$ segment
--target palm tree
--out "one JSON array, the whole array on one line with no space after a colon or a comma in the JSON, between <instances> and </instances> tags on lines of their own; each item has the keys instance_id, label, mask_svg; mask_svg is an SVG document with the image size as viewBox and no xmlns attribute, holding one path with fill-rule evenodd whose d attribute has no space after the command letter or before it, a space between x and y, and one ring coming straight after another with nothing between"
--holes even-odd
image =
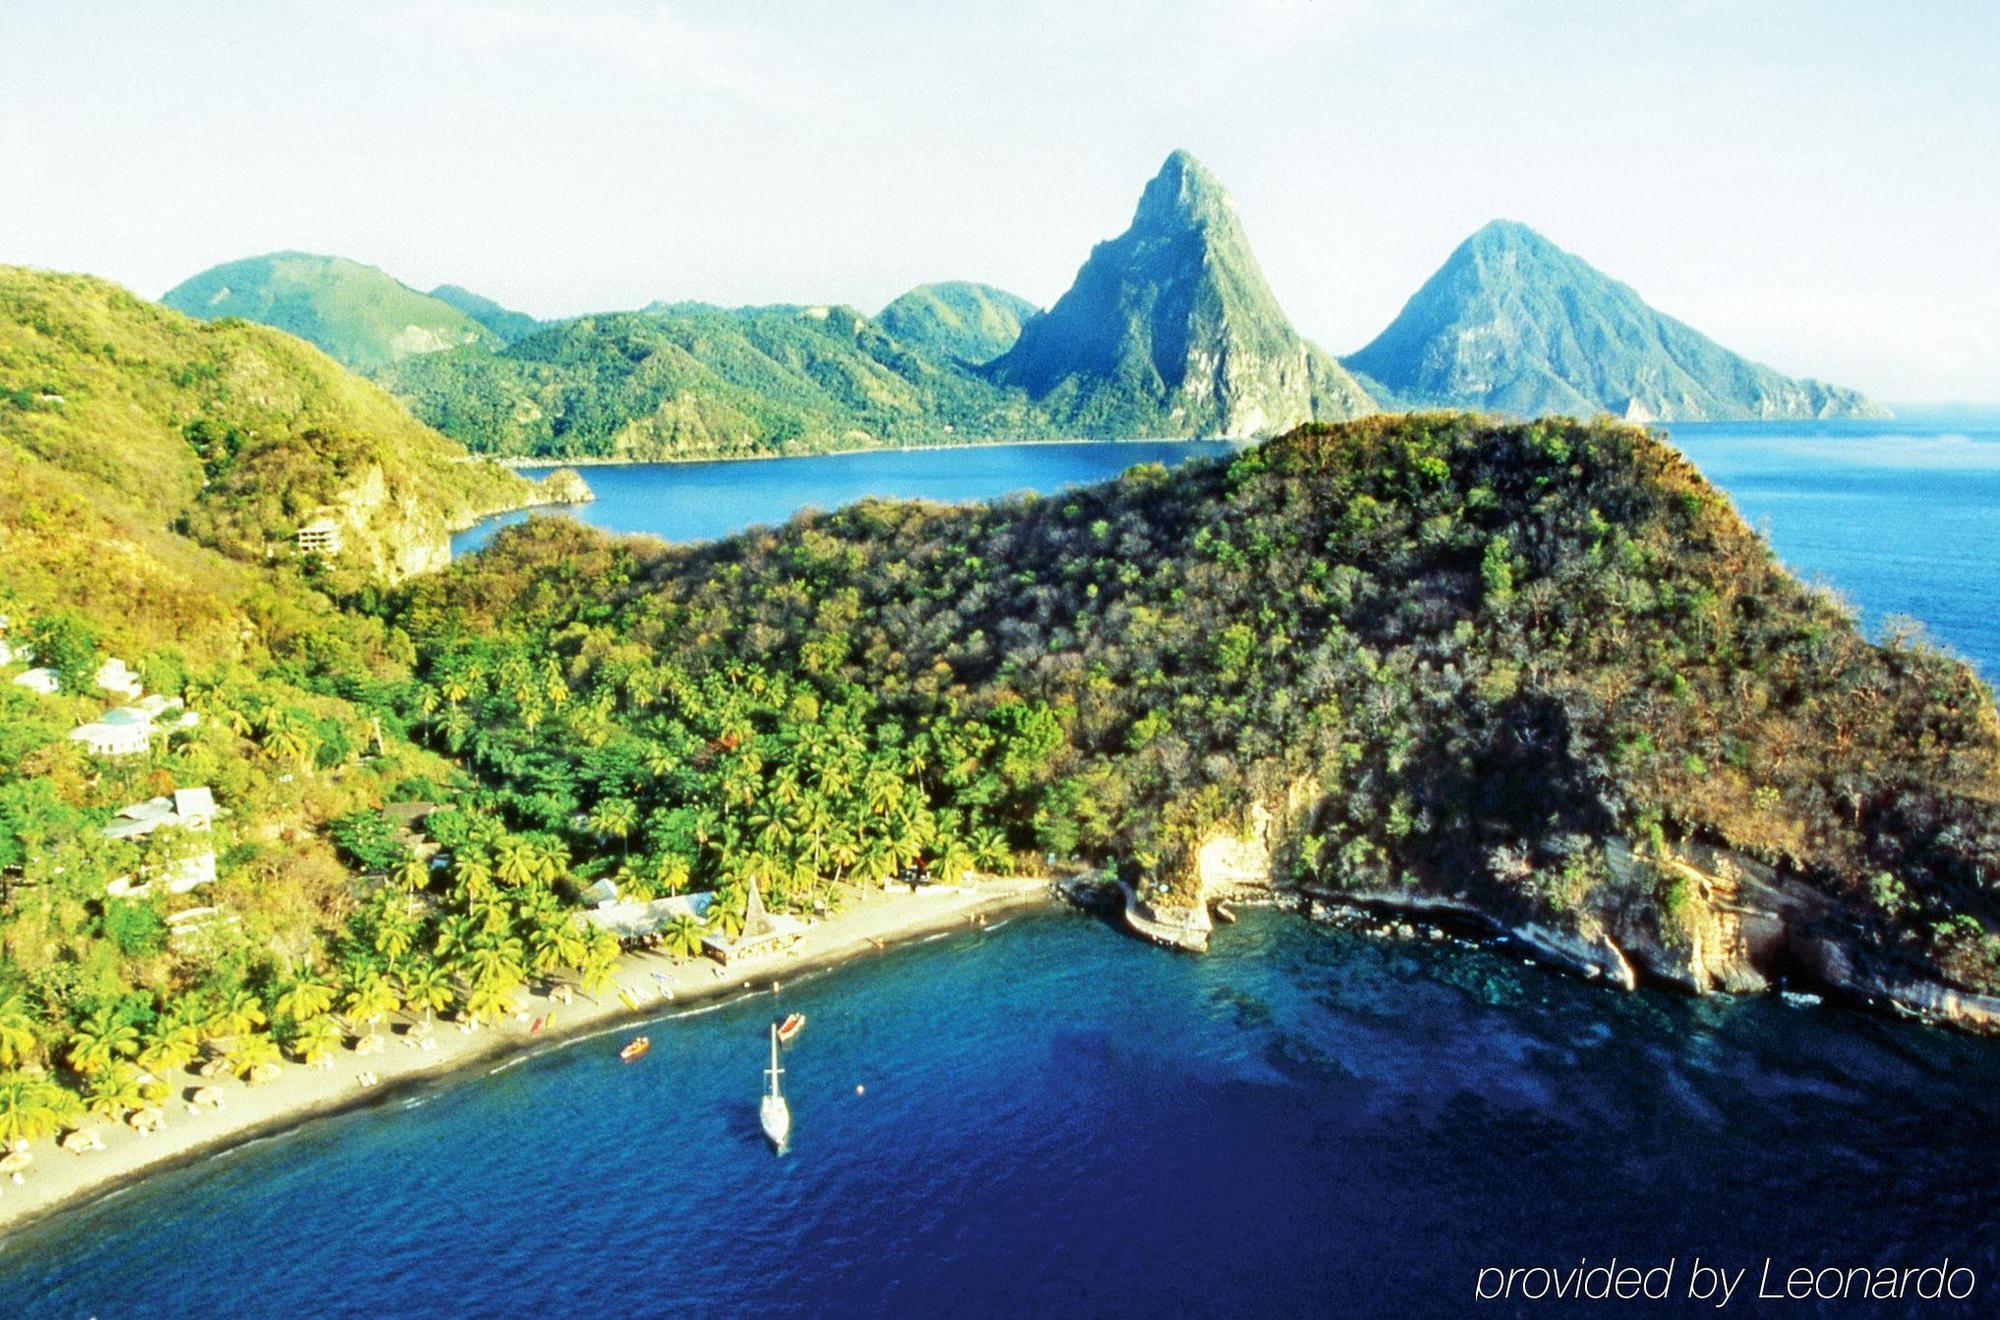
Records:
<instances>
[{"instance_id":1,"label":"palm tree","mask_svg":"<svg viewBox=\"0 0 2000 1320\"><path fill-rule=\"evenodd\" d=\"M279 1047L267 1032L245 1032L234 1041L227 1054L230 1070L239 1078L246 1079L266 1065L277 1063L281 1057Z\"/></svg>"},{"instance_id":2,"label":"palm tree","mask_svg":"<svg viewBox=\"0 0 2000 1320\"><path fill-rule=\"evenodd\" d=\"M447 1011L456 998L449 975L443 968L433 964L425 964L402 973L402 996L407 1007L423 1009L427 1022L433 1011Z\"/></svg>"},{"instance_id":3,"label":"palm tree","mask_svg":"<svg viewBox=\"0 0 2000 1320\"><path fill-rule=\"evenodd\" d=\"M363 1021L369 1025L371 1034L382 1016L395 1010L400 1005L400 999L393 985L378 971L371 967L360 969L349 983L344 1010L350 1019Z\"/></svg>"},{"instance_id":4,"label":"palm tree","mask_svg":"<svg viewBox=\"0 0 2000 1320\"><path fill-rule=\"evenodd\" d=\"M276 1000L275 1006L278 1013L298 1024L303 1024L328 1012L334 1004L337 992L334 987L307 974L294 981Z\"/></svg>"},{"instance_id":5,"label":"palm tree","mask_svg":"<svg viewBox=\"0 0 2000 1320\"><path fill-rule=\"evenodd\" d=\"M588 818L588 826L595 833L620 840L629 856L629 836L638 822L639 814L637 805L628 798L611 797L601 799L594 805Z\"/></svg>"},{"instance_id":6,"label":"palm tree","mask_svg":"<svg viewBox=\"0 0 2000 1320\"><path fill-rule=\"evenodd\" d=\"M333 1017L323 1014L303 1021L292 1042L292 1047L302 1063L312 1065L333 1054L341 1044L345 1034Z\"/></svg>"},{"instance_id":7,"label":"palm tree","mask_svg":"<svg viewBox=\"0 0 2000 1320\"><path fill-rule=\"evenodd\" d=\"M122 1118L126 1113L147 1106L149 1100L137 1072L128 1065L117 1064L96 1077L86 1103L90 1113L115 1120Z\"/></svg>"},{"instance_id":8,"label":"palm tree","mask_svg":"<svg viewBox=\"0 0 2000 1320\"><path fill-rule=\"evenodd\" d=\"M943 845L936 860L934 868L940 880L946 884L955 883L971 870L974 864L973 850L962 840L954 836Z\"/></svg>"},{"instance_id":9,"label":"palm tree","mask_svg":"<svg viewBox=\"0 0 2000 1320\"><path fill-rule=\"evenodd\" d=\"M0 1068L11 1068L28 1061L38 1050L38 1041L34 1029L35 1023L25 996L17 992L0 999Z\"/></svg>"},{"instance_id":10,"label":"palm tree","mask_svg":"<svg viewBox=\"0 0 2000 1320\"><path fill-rule=\"evenodd\" d=\"M261 1002L251 991L240 988L231 993L209 1021L206 1034L210 1036L237 1035L266 1024L268 1020Z\"/></svg>"},{"instance_id":11,"label":"palm tree","mask_svg":"<svg viewBox=\"0 0 2000 1320\"><path fill-rule=\"evenodd\" d=\"M578 983L587 994L597 993L610 983L619 958L619 947L615 938L607 931L598 928L589 938L584 956L578 967Z\"/></svg>"},{"instance_id":12,"label":"palm tree","mask_svg":"<svg viewBox=\"0 0 2000 1320\"><path fill-rule=\"evenodd\" d=\"M585 941L573 915L555 915L552 919L538 922L529 935L530 968L544 977L549 977L562 967L574 967L581 961L585 951Z\"/></svg>"},{"instance_id":13,"label":"palm tree","mask_svg":"<svg viewBox=\"0 0 2000 1320\"><path fill-rule=\"evenodd\" d=\"M519 888L528 884L538 873L540 860L531 841L514 835L501 841L497 848L497 876L502 885L512 888Z\"/></svg>"},{"instance_id":14,"label":"palm tree","mask_svg":"<svg viewBox=\"0 0 2000 1320\"><path fill-rule=\"evenodd\" d=\"M702 941L705 930L703 923L689 914L682 914L672 919L663 929L663 945L669 954L676 957L691 957L699 955L703 947Z\"/></svg>"},{"instance_id":15,"label":"palm tree","mask_svg":"<svg viewBox=\"0 0 2000 1320\"><path fill-rule=\"evenodd\" d=\"M292 708L275 708L265 714L260 736L261 743L266 754L275 760L291 762L297 773L311 776L311 759L314 752L316 740L304 716Z\"/></svg>"},{"instance_id":16,"label":"palm tree","mask_svg":"<svg viewBox=\"0 0 2000 1320\"><path fill-rule=\"evenodd\" d=\"M988 872L1001 872L1010 869L1013 863L1012 851L1008 844L1004 831L993 827L983 827L973 832L969 840L975 865Z\"/></svg>"},{"instance_id":17,"label":"palm tree","mask_svg":"<svg viewBox=\"0 0 2000 1320\"><path fill-rule=\"evenodd\" d=\"M467 896L477 896L490 890L494 876L493 868L483 853L467 850L454 859L453 878Z\"/></svg>"},{"instance_id":18,"label":"palm tree","mask_svg":"<svg viewBox=\"0 0 2000 1320\"><path fill-rule=\"evenodd\" d=\"M428 886L430 875L430 868L428 862L412 853L396 869L394 876L396 882L412 893Z\"/></svg>"},{"instance_id":19,"label":"palm tree","mask_svg":"<svg viewBox=\"0 0 2000 1320\"><path fill-rule=\"evenodd\" d=\"M0 1146L48 1136L81 1115L82 1103L75 1094L43 1077L13 1073L0 1076Z\"/></svg>"},{"instance_id":20,"label":"palm tree","mask_svg":"<svg viewBox=\"0 0 2000 1320\"><path fill-rule=\"evenodd\" d=\"M88 1078L109 1071L114 1064L137 1053L139 1037L136 1027L118 1019L111 1007L102 1007L89 1016L72 1036L67 1058L70 1067Z\"/></svg>"},{"instance_id":21,"label":"palm tree","mask_svg":"<svg viewBox=\"0 0 2000 1320\"><path fill-rule=\"evenodd\" d=\"M199 1054L201 1035L199 1028L191 1023L174 1023L162 1020L143 1040L136 1060L143 1069L158 1074L169 1073L188 1064Z\"/></svg>"}]
</instances>

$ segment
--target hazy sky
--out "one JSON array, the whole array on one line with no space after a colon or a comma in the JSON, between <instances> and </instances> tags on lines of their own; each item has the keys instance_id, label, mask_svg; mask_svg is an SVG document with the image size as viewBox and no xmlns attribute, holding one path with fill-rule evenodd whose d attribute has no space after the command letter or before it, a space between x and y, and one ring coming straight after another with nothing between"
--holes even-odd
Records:
<instances>
[{"instance_id":1,"label":"hazy sky","mask_svg":"<svg viewBox=\"0 0 2000 1320\"><path fill-rule=\"evenodd\" d=\"M1085 0L950 4L415 0L405 3L0 3L0 261L96 272L152 297L210 263L284 247L342 254L381 266L416 287L456 281L540 316L635 306L655 298L852 303L869 311L918 281L988 280L1045 304L1063 292L1091 244L1124 228L1141 187L1172 147L1187 146L1229 186L1278 297L1304 333L1340 353L1370 339L1461 238L1496 215L1525 221L1729 346L1785 370L1854 385L1891 401L2000 399L2000 4L1726 0L1644 4L1409 0L1188 4Z\"/></svg>"}]
</instances>

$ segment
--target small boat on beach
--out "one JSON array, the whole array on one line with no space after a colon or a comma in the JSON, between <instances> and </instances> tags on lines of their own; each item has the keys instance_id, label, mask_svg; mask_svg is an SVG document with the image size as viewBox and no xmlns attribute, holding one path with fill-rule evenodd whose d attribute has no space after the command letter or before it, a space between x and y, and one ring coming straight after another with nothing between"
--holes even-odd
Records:
<instances>
[{"instance_id":1,"label":"small boat on beach","mask_svg":"<svg viewBox=\"0 0 2000 1320\"><path fill-rule=\"evenodd\" d=\"M769 1091L761 1097L759 1112L760 1124L765 1135L779 1154L787 1150L791 1121L788 1104L781 1092L780 1081L783 1071L779 1061L779 1026L773 1023L770 1036L771 1063L765 1074L769 1082Z\"/></svg>"},{"instance_id":2,"label":"small boat on beach","mask_svg":"<svg viewBox=\"0 0 2000 1320\"><path fill-rule=\"evenodd\" d=\"M781 1043L789 1044L798 1036L807 1022L804 1014L795 1012L787 1016L777 1027L777 1037Z\"/></svg>"},{"instance_id":3,"label":"small boat on beach","mask_svg":"<svg viewBox=\"0 0 2000 1320\"><path fill-rule=\"evenodd\" d=\"M622 1061L629 1062L645 1054L650 1046L649 1038L643 1035L633 1039L620 1050L619 1056Z\"/></svg>"}]
</instances>

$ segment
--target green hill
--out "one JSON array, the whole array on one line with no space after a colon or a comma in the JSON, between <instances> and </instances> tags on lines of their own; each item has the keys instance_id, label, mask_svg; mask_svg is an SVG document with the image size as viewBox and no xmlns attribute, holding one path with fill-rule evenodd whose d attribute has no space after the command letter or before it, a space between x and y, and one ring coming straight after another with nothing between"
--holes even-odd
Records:
<instances>
[{"instance_id":1,"label":"green hill","mask_svg":"<svg viewBox=\"0 0 2000 1320\"><path fill-rule=\"evenodd\" d=\"M462 449L413 420L393 398L295 338L241 321L204 325L94 278L0 267L0 431L9 453L10 514L64 509L77 519L74 538L23 537L11 565L17 584L26 564L45 552L89 556L93 541L148 548L133 559L133 572L149 573L155 560L192 563L176 531L245 563L263 564L273 552L289 554L299 526L321 516L338 523L347 541L336 570L393 577L442 562L447 534L492 509L517 506L534 498L531 485L492 465L465 462ZM131 585L83 577L63 584L70 591L114 593ZM149 608L142 591L131 608Z\"/></svg>"},{"instance_id":2,"label":"green hill","mask_svg":"<svg viewBox=\"0 0 2000 1320\"><path fill-rule=\"evenodd\" d=\"M1371 398L1332 357L1299 337L1280 308L1252 253L1231 199L1211 175L1185 151L1175 151L1145 189L1128 231L1095 247L1070 289L1048 312L1027 324L1013 347L987 369L994 380L1023 389L1061 425L1095 437L1267 435L1310 419L1345 419L1373 409Z\"/></svg>"},{"instance_id":3,"label":"green hill","mask_svg":"<svg viewBox=\"0 0 2000 1320\"><path fill-rule=\"evenodd\" d=\"M968 282L947 282L918 286L892 301L875 318L885 331L902 342L969 365L984 364L1003 354L1018 338L1023 324L1039 310L1026 300L991 286Z\"/></svg>"},{"instance_id":4,"label":"green hill","mask_svg":"<svg viewBox=\"0 0 2000 1320\"><path fill-rule=\"evenodd\" d=\"M555 324L499 352L470 349L405 360L385 379L419 417L476 450L514 455L648 459L789 454L888 445L1045 435L1045 423L1019 392L998 388L961 365L901 343L863 315L844 307L778 307L726 310L695 304L662 305L644 312L592 316Z\"/></svg>"},{"instance_id":5,"label":"green hill","mask_svg":"<svg viewBox=\"0 0 2000 1320\"><path fill-rule=\"evenodd\" d=\"M1473 407L1522 416L1561 413L1584 416L1607 412L1637 420L1765 419L1884 416L1884 411L1852 390L1789 377L1742 358L1644 303L1636 293L1517 222L1494 221L1463 242L1375 341L1344 360L1348 367L1414 405Z\"/></svg>"},{"instance_id":6,"label":"green hill","mask_svg":"<svg viewBox=\"0 0 2000 1320\"><path fill-rule=\"evenodd\" d=\"M1696 989L1749 989L1790 974L1915 1004L1946 1002L1929 987L2000 990L2000 736L1992 697L1964 664L1912 644L1870 645L1837 601L1792 579L1728 504L1671 446L1632 426L1554 421L1515 426L1438 413L1304 429L1230 459L1138 469L1107 485L971 508L874 501L701 547L615 540L551 518L509 529L475 560L414 584L399 620L416 639L427 684L469 691L458 736L504 798L557 824L613 795L647 823L633 849L677 855L701 877L757 872L803 902L843 867L865 874L885 856L1015 852L1112 862L1159 907L1196 909L1212 883L1263 884L1299 900L1441 905L1486 917L1557 956L1626 983L1634 970ZM591 731L494 675L561 664Z\"/></svg>"},{"instance_id":7,"label":"green hill","mask_svg":"<svg viewBox=\"0 0 2000 1320\"><path fill-rule=\"evenodd\" d=\"M449 761L410 741L411 643L367 612L400 575L437 564L448 529L540 493L418 424L389 396L295 337L240 321L201 323L93 278L0 266L0 667L0 1105L12 1136L42 1140L91 1111L113 1124L194 1084L232 1085L192 1070L208 1050L229 1053L232 1072L339 1047L347 1029L337 1010L369 1017L424 967L479 1000L478 974L426 949L376 943L382 922L414 921L409 894L385 875L408 859L378 812L390 800L469 801L470 781ZM108 657L127 663L149 695L167 702L141 749L110 755L71 736L127 699L95 685ZM540 918L495 919L492 936L520 947L560 930L570 965L607 959L538 880ZM181 789L217 808L205 824L122 838L105 834L118 811ZM325 516L344 536L339 550L302 554L291 535L304 518ZM185 892L154 883L162 869L207 853L214 873ZM506 833L469 815L460 848L478 856ZM57 673L56 691L31 690L14 681L30 663ZM437 894L425 910L464 911L463 895ZM517 979L488 982L502 997Z\"/></svg>"},{"instance_id":8,"label":"green hill","mask_svg":"<svg viewBox=\"0 0 2000 1320\"><path fill-rule=\"evenodd\" d=\"M490 299L457 285L444 284L430 290L429 296L450 305L484 326L504 345L518 341L541 328L542 322L529 315L509 309Z\"/></svg>"},{"instance_id":9,"label":"green hill","mask_svg":"<svg viewBox=\"0 0 2000 1320\"><path fill-rule=\"evenodd\" d=\"M207 320L235 317L283 330L316 345L347 367L373 373L403 358L470 344L499 344L499 338L473 317L448 302L407 287L380 270L343 258L287 251L225 263L198 274L168 291L161 300L167 307Z\"/></svg>"}]
</instances>

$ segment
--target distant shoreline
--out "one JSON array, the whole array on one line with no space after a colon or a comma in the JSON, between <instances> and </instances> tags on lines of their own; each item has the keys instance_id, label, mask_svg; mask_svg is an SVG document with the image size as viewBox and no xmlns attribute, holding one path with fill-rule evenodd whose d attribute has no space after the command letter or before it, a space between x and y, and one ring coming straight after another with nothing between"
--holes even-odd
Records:
<instances>
[{"instance_id":1,"label":"distant shoreline","mask_svg":"<svg viewBox=\"0 0 2000 1320\"><path fill-rule=\"evenodd\" d=\"M93 1119L83 1124L102 1133L105 1150L74 1156L47 1140L34 1142L35 1161L19 1186L0 1179L0 1254L24 1231L46 1229L70 1212L145 1182L147 1178L285 1133L317 1120L390 1103L417 1091L471 1080L475 1068L505 1059L515 1062L601 1034L642 1025L671 1005L693 1005L731 995L772 994L770 986L932 933L970 928L973 917L1006 909L1055 903L1045 878L999 877L956 889L874 892L809 929L795 953L722 970L706 959L674 960L652 949L623 955L611 984L593 1001L578 992L568 1005L529 991L519 1001L529 1018L547 1018L547 1028L537 1033L513 1018L467 1035L440 1018L432 1034L435 1050L421 1052L395 1022L383 1026L381 1053L363 1056L343 1045L328 1068L306 1066L287 1057L280 1078L259 1086L201 1079L177 1069L173 1095L162 1107L168 1122L144 1138L122 1123ZM228 1108L191 1115L184 1097L202 1085L223 1090ZM364 1071L377 1073L379 1084L363 1090L356 1079ZM620 1001L626 992L643 999L636 1010Z\"/></svg>"},{"instance_id":2,"label":"distant shoreline","mask_svg":"<svg viewBox=\"0 0 2000 1320\"><path fill-rule=\"evenodd\" d=\"M866 446L799 453L777 453L648 458L597 456L566 458L472 455L510 469L542 469L750 462L820 458L887 453L935 452L1006 447L1086 445L1095 446L1208 443L1242 445L1252 441L1241 437L1149 437L1108 439L1070 438L1011 440L982 440L953 443Z\"/></svg>"}]
</instances>

